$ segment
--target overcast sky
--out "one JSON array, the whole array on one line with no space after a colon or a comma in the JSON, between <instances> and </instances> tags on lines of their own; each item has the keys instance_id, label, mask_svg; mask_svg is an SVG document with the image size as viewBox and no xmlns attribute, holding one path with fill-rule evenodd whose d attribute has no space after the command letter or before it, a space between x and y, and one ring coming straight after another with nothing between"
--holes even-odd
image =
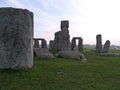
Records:
<instances>
[{"instance_id":1,"label":"overcast sky","mask_svg":"<svg viewBox=\"0 0 120 90\"><path fill-rule=\"evenodd\" d=\"M60 30L60 21L63 20L69 20L69 30L71 38L74 37L82 37L84 41L84 44L96 44L96 35L98 34L102 34L102 43L104 44L106 40L110 40L112 45L113 44L120 45L120 0L0 0L0 7L11 7L27 9L33 12L34 14L34 37L44 38L48 41L54 39L54 33Z\"/></svg>"}]
</instances>

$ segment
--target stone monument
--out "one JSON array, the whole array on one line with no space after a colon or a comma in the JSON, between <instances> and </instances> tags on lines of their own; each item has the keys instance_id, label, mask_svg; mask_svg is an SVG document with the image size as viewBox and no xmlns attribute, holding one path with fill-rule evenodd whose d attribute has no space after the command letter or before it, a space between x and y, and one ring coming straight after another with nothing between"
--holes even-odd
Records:
<instances>
[{"instance_id":1,"label":"stone monument","mask_svg":"<svg viewBox=\"0 0 120 90\"><path fill-rule=\"evenodd\" d=\"M70 37L68 27L69 29L69 21L67 20L63 21L61 21L61 31L59 31L55 33L54 44L54 48L56 52L67 50L70 50L71 46L70 48Z\"/></svg>"},{"instance_id":2,"label":"stone monument","mask_svg":"<svg viewBox=\"0 0 120 90\"><path fill-rule=\"evenodd\" d=\"M32 67L33 65L33 13L25 9L7 8L0 8L0 69L27 69Z\"/></svg>"},{"instance_id":3,"label":"stone monument","mask_svg":"<svg viewBox=\"0 0 120 90\"><path fill-rule=\"evenodd\" d=\"M83 40L80 36L78 43L78 49L79 51L83 51Z\"/></svg>"},{"instance_id":4,"label":"stone monument","mask_svg":"<svg viewBox=\"0 0 120 90\"><path fill-rule=\"evenodd\" d=\"M47 43L45 39L41 38L34 38L34 48L43 48L47 48ZM41 41L41 47L40 46L39 41Z\"/></svg>"},{"instance_id":5,"label":"stone monument","mask_svg":"<svg viewBox=\"0 0 120 90\"><path fill-rule=\"evenodd\" d=\"M103 52L104 53L108 53L109 51L110 46L110 42L111 41L107 40L104 45Z\"/></svg>"},{"instance_id":6,"label":"stone monument","mask_svg":"<svg viewBox=\"0 0 120 90\"><path fill-rule=\"evenodd\" d=\"M47 48L47 43L45 39L43 39L41 43L41 48Z\"/></svg>"},{"instance_id":7,"label":"stone monument","mask_svg":"<svg viewBox=\"0 0 120 90\"><path fill-rule=\"evenodd\" d=\"M102 38L101 34L98 34L96 37L96 51L97 53L101 53L102 51Z\"/></svg>"},{"instance_id":8,"label":"stone monument","mask_svg":"<svg viewBox=\"0 0 120 90\"><path fill-rule=\"evenodd\" d=\"M49 45L49 50L54 51L54 40L50 40Z\"/></svg>"},{"instance_id":9,"label":"stone monument","mask_svg":"<svg viewBox=\"0 0 120 90\"><path fill-rule=\"evenodd\" d=\"M34 48L40 48L39 41L40 40L36 39L34 41Z\"/></svg>"},{"instance_id":10,"label":"stone monument","mask_svg":"<svg viewBox=\"0 0 120 90\"><path fill-rule=\"evenodd\" d=\"M74 50L74 49L77 45L76 46L76 41L78 38L78 51L83 51L83 39L80 37L73 37L71 44L71 49Z\"/></svg>"},{"instance_id":11,"label":"stone monument","mask_svg":"<svg viewBox=\"0 0 120 90\"><path fill-rule=\"evenodd\" d=\"M76 39L74 37L71 42L71 46L72 52L76 46Z\"/></svg>"}]
</instances>

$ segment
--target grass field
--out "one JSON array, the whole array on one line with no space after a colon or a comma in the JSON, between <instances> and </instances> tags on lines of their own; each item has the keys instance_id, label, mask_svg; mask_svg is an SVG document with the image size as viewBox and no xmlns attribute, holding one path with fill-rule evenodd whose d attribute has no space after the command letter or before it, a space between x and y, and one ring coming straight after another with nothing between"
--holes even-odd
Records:
<instances>
[{"instance_id":1,"label":"grass field","mask_svg":"<svg viewBox=\"0 0 120 90\"><path fill-rule=\"evenodd\" d=\"M87 58L89 60L86 62L80 62L79 60L67 59L62 59L60 58L43 60L36 57L34 59L34 67L31 69L23 71L4 70L0 70L0 90L120 90L120 57L111 57L101 56L91 51L87 50L83 52ZM60 71L64 72L64 75L58 75L57 72L62 72ZM111 51L111 52L115 52L115 51ZM116 51L118 53L120 51Z\"/></svg>"}]
</instances>

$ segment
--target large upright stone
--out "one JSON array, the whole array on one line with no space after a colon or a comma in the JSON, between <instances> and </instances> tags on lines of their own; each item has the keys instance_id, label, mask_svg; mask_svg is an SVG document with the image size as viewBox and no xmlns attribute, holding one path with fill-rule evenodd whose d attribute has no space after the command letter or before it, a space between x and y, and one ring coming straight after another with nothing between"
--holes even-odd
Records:
<instances>
[{"instance_id":1,"label":"large upright stone","mask_svg":"<svg viewBox=\"0 0 120 90\"><path fill-rule=\"evenodd\" d=\"M108 53L109 51L110 46L110 42L111 41L107 40L104 45L103 52L104 53Z\"/></svg>"},{"instance_id":2,"label":"large upright stone","mask_svg":"<svg viewBox=\"0 0 120 90\"><path fill-rule=\"evenodd\" d=\"M54 48L57 53L59 51L70 50L70 39L68 27L69 27L69 22L67 21L61 21L61 31L59 31L55 33L54 44Z\"/></svg>"},{"instance_id":3,"label":"large upright stone","mask_svg":"<svg viewBox=\"0 0 120 90\"><path fill-rule=\"evenodd\" d=\"M36 39L34 41L34 48L40 48L39 41L40 40Z\"/></svg>"},{"instance_id":4,"label":"large upright stone","mask_svg":"<svg viewBox=\"0 0 120 90\"><path fill-rule=\"evenodd\" d=\"M79 51L83 51L83 39L80 37L74 37L72 40L71 44L71 48L73 51L76 47L76 40L78 40L78 46L77 50Z\"/></svg>"},{"instance_id":5,"label":"large upright stone","mask_svg":"<svg viewBox=\"0 0 120 90\"><path fill-rule=\"evenodd\" d=\"M45 39L44 38L41 42L41 48L47 48L47 43Z\"/></svg>"},{"instance_id":6,"label":"large upright stone","mask_svg":"<svg viewBox=\"0 0 120 90\"><path fill-rule=\"evenodd\" d=\"M54 51L54 40L50 40L49 45L49 50Z\"/></svg>"},{"instance_id":7,"label":"large upright stone","mask_svg":"<svg viewBox=\"0 0 120 90\"><path fill-rule=\"evenodd\" d=\"M101 34L98 34L96 37L96 52L101 53L102 51L102 38Z\"/></svg>"},{"instance_id":8,"label":"large upright stone","mask_svg":"<svg viewBox=\"0 0 120 90\"><path fill-rule=\"evenodd\" d=\"M67 28L68 30L69 26L69 21L67 20L63 20L65 21L61 21L61 30L65 30L62 28Z\"/></svg>"},{"instance_id":9,"label":"large upright stone","mask_svg":"<svg viewBox=\"0 0 120 90\"><path fill-rule=\"evenodd\" d=\"M71 44L71 48L73 51L76 46L76 40L77 39L73 38Z\"/></svg>"},{"instance_id":10,"label":"large upright stone","mask_svg":"<svg viewBox=\"0 0 120 90\"><path fill-rule=\"evenodd\" d=\"M80 36L78 43L78 49L79 51L83 51L83 40Z\"/></svg>"},{"instance_id":11,"label":"large upright stone","mask_svg":"<svg viewBox=\"0 0 120 90\"><path fill-rule=\"evenodd\" d=\"M0 8L0 69L27 69L32 67L33 65L33 13L25 9L6 8Z\"/></svg>"}]
</instances>

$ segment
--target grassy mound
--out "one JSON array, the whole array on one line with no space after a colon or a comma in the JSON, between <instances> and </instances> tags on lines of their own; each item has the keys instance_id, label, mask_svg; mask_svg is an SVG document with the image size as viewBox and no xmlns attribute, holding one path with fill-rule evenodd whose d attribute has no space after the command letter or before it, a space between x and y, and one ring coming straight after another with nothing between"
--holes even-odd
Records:
<instances>
[{"instance_id":1,"label":"grassy mound","mask_svg":"<svg viewBox=\"0 0 120 90\"><path fill-rule=\"evenodd\" d=\"M4 70L0 70L0 90L119 90L120 88L120 57L109 57L101 56L89 50L87 50L83 52L88 60L88 62L80 62L79 60L67 59L62 59L60 58L43 60L36 57L34 59L34 66L32 69L23 71ZM60 75L56 72L64 72L64 74L62 75ZM120 51L110 51L113 52L120 52Z\"/></svg>"}]
</instances>

